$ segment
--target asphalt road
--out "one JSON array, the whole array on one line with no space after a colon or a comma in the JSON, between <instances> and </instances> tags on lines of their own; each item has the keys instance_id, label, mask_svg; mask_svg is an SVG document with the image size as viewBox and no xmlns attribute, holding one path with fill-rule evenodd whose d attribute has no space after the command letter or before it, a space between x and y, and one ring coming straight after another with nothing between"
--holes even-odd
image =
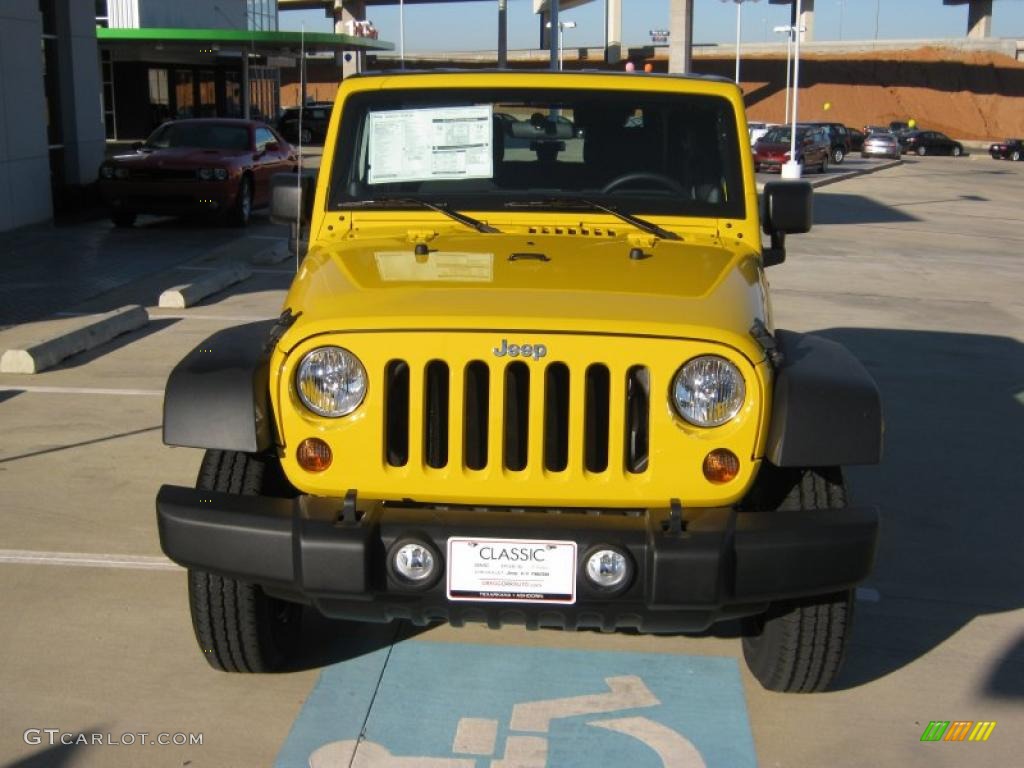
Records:
<instances>
[{"instance_id":1,"label":"asphalt road","mask_svg":"<svg viewBox=\"0 0 1024 768\"><path fill-rule=\"evenodd\" d=\"M184 573L160 556L152 500L160 483L192 483L200 452L160 444L161 390L171 368L186 352L220 327L277 315L294 265L262 267L249 280L188 310L156 310L149 327L35 377L0 376L0 649L0 764L7 766L348 766L354 740L364 738L362 758L383 765L505 765L831 766L1002 766L1018 764L1024 738L1024 589L1019 566L1024 523L1019 504L1024 453L1024 238L1019 209L1024 163L926 158L831 185L816 192L814 231L788 240L788 262L770 271L778 327L819 332L847 344L871 370L883 392L887 432L884 464L847 473L853 498L882 508L883 528L876 570L858 594L856 632L836 691L808 696L766 694L748 674L730 628L702 637L655 637L479 628L359 626L307 617L304 656L290 672L254 678L210 671L196 647L188 617ZM125 258L144 259L154 243L171 250L154 270L112 272L112 283L84 302L69 289L61 312L98 311L136 301L152 307L159 291L281 237L284 231L262 222L240 238L222 239L223 232L154 220L140 229L114 234L104 222L75 235L101 242L117 236ZM997 722L986 743L921 743L922 732L931 720ZM12 317L0 343L44 333L62 320L23 322ZM145 744L162 734L201 735L202 745Z\"/></svg>"}]
</instances>

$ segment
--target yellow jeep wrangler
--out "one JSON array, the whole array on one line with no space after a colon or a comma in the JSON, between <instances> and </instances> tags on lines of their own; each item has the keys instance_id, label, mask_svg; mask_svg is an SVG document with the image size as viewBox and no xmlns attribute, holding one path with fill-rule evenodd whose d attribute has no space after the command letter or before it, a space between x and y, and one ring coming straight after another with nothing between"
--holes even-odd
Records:
<instances>
[{"instance_id":1,"label":"yellow jeep wrangler","mask_svg":"<svg viewBox=\"0 0 1024 768\"><path fill-rule=\"evenodd\" d=\"M854 586L870 572L878 530L875 509L847 506L840 466L880 460L882 424L878 390L867 371L836 342L774 328L764 268L785 259L785 236L811 228L811 189L800 181L767 184L759 207L741 92L721 79L654 75L499 71L392 74L352 77L339 88L315 188L293 175L275 186L272 216L309 225L309 247L278 320L218 332L177 365L166 386L164 442L207 449L195 488L164 486L156 499L161 544L169 557L187 567L194 630L205 658L218 670L260 671L278 668L296 652L302 606L354 621L466 622L665 633L699 632L722 620L742 620L744 657L762 685L776 691L813 691L827 687L840 665L851 628Z\"/></svg>"}]
</instances>

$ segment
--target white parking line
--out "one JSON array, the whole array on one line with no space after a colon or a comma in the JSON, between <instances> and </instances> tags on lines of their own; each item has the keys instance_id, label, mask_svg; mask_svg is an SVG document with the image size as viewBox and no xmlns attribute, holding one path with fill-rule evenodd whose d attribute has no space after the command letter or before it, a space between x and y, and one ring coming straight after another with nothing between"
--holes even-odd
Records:
<instances>
[{"instance_id":1,"label":"white parking line","mask_svg":"<svg viewBox=\"0 0 1024 768\"><path fill-rule=\"evenodd\" d=\"M181 567L164 556L144 556L100 554L0 549L0 563L87 567L115 569L170 571L180 571Z\"/></svg>"},{"instance_id":2,"label":"white parking line","mask_svg":"<svg viewBox=\"0 0 1024 768\"><path fill-rule=\"evenodd\" d=\"M158 307L146 308L151 318L183 319L207 321L221 321L239 323L255 322L278 319L273 315L233 315L199 314L169 311ZM70 312L57 312L55 317L77 317L94 313Z\"/></svg>"},{"instance_id":3,"label":"white parking line","mask_svg":"<svg viewBox=\"0 0 1024 768\"><path fill-rule=\"evenodd\" d=\"M255 268L251 268L250 271L255 274L257 273L264 274L283 274L294 275L297 271L293 269ZM181 271L212 271L222 269L222 267L186 266L179 266L174 268Z\"/></svg>"},{"instance_id":4,"label":"white parking line","mask_svg":"<svg viewBox=\"0 0 1024 768\"><path fill-rule=\"evenodd\" d=\"M134 396L164 396L164 389L125 389L103 388L66 387L52 386L14 385L0 384L0 391L14 391L31 393L56 394Z\"/></svg>"}]
</instances>

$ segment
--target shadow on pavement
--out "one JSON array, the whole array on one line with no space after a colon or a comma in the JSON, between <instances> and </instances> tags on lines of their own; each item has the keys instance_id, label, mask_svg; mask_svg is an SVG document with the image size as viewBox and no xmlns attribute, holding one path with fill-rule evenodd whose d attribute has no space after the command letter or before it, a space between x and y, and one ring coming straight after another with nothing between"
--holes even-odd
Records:
<instances>
[{"instance_id":1,"label":"shadow on pavement","mask_svg":"<svg viewBox=\"0 0 1024 768\"><path fill-rule=\"evenodd\" d=\"M814 196L814 225L896 223L920 221L918 217L893 207L881 203L871 198L859 195L839 193L827 193Z\"/></svg>"},{"instance_id":2,"label":"shadow on pavement","mask_svg":"<svg viewBox=\"0 0 1024 768\"><path fill-rule=\"evenodd\" d=\"M62 768L73 765L81 756L78 748L85 745L74 744L74 740L81 738L87 741L91 734L99 734L107 732L107 726L100 725L84 729L75 734L64 734L66 739L71 739L72 743L68 744L59 743L49 746L50 735L45 733L38 734L41 742L47 745L44 749L29 756L4 764L1 768ZM59 738L60 734L54 737Z\"/></svg>"},{"instance_id":3,"label":"shadow on pavement","mask_svg":"<svg viewBox=\"0 0 1024 768\"><path fill-rule=\"evenodd\" d=\"M413 637L427 631L430 627L419 627L400 621L379 624L354 622L326 618L314 609L305 609L302 614L302 644L292 663L282 671L289 672L321 668L358 657Z\"/></svg>"},{"instance_id":4,"label":"shadow on pavement","mask_svg":"<svg viewBox=\"0 0 1024 768\"><path fill-rule=\"evenodd\" d=\"M867 584L880 592L880 602L860 602L849 654L836 688L852 688L887 675L917 660L950 638L978 616L1024 608L1019 555L1024 537L1024 515L1020 514L1021 475L1024 416L1024 345L1012 338L918 331L837 328L816 332L846 345L872 373L881 388L886 427L885 455L879 468L852 468L848 473L853 501L880 506L881 528L876 564ZM1003 696L1024 697L1024 674L1020 674L1024 640L1001 661L993 660L993 676L987 687Z\"/></svg>"},{"instance_id":5,"label":"shadow on pavement","mask_svg":"<svg viewBox=\"0 0 1024 768\"><path fill-rule=\"evenodd\" d=\"M91 349L71 356L52 368L47 369L48 372L72 369L83 366L99 358L108 356L114 352L139 340L163 330L168 327L180 322L180 318L160 318L154 317L144 326L134 331L122 334L107 342Z\"/></svg>"},{"instance_id":6,"label":"shadow on pavement","mask_svg":"<svg viewBox=\"0 0 1024 768\"><path fill-rule=\"evenodd\" d=\"M1010 650L994 665L991 673L983 689L983 693L1000 698L1024 698L1024 634L1022 634Z\"/></svg>"}]
</instances>

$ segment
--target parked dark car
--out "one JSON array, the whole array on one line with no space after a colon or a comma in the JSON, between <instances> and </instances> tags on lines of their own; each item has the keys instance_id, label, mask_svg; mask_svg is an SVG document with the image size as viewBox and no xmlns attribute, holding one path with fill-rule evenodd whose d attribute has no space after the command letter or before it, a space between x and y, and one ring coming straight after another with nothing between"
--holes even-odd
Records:
<instances>
[{"instance_id":1,"label":"parked dark car","mask_svg":"<svg viewBox=\"0 0 1024 768\"><path fill-rule=\"evenodd\" d=\"M914 130L898 135L898 139L903 149L904 154L914 153L920 156L929 155L951 155L957 158L963 154L963 146L958 142L949 138L945 134L935 131Z\"/></svg>"},{"instance_id":2,"label":"parked dark car","mask_svg":"<svg viewBox=\"0 0 1024 768\"><path fill-rule=\"evenodd\" d=\"M271 128L259 122L235 119L195 119L164 123L131 154L116 156L100 165L98 186L100 195L116 227L130 227L140 213L173 215L216 214L237 225L247 225L253 209L269 203L270 180L275 173L295 170L298 156L292 147Z\"/></svg>"},{"instance_id":3,"label":"parked dark car","mask_svg":"<svg viewBox=\"0 0 1024 768\"><path fill-rule=\"evenodd\" d=\"M888 126L888 130L899 137L902 134L912 130L909 123L900 121L891 121Z\"/></svg>"},{"instance_id":4,"label":"parked dark car","mask_svg":"<svg viewBox=\"0 0 1024 768\"><path fill-rule=\"evenodd\" d=\"M868 133L857 128L847 127L850 139L850 152L858 152L862 150L864 141Z\"/></svg>"},{"instance_id":5,"label":"parked dark car","mask_svg":"<svg viewBox=\"0 0 1024 768\"><path fill-rule=\"evenodd\" d=\"M277 129L284 138L293 143L322 145L325 139L333 104L329 102L314 102L306 105L304 109L297 106L285 108L277 122ZM301 133L299 126L301 116Z\"/></svg>"},{"instance_id":6,"label":"parked dark car","mask_svg":"<svg viewBox=\"0 0 1024 768\"><path fill-rule=\"evenodd\" d=\"M993 143L989 148L989 152L993 159L1007 159L1015 161L1021 160L1024 155L1024 139L1019 139L1007 138L1003 142Z\"/></svg>"},{"instance_id":7,"label":"parked dark car","mask_svg":"<svg viewBox=\"0 0 1024 768\"><path fill-rule=\"evenodd\" d=\"M848 128L840 123L828 122L809 122L802 125L821 127L825 129L830 145L830 161L838 165L842 163L845 158L851 151L851 139Z\"/></svg>"},{"instance_id":8,"label":"parked dark car","mask_svg":"<svg viewBox=\"0 0 1024 768\"><path fill-rule=\"evenodd\" d=\"M781 171L782 164L790 160L791 131L789 126L777 126L768 131L753 147L755 171ZM824 127L797 125L796 160L807 168L815 167L823 173L828 169L831 156L831 144Z\"/></svg>"}]
</instances>

